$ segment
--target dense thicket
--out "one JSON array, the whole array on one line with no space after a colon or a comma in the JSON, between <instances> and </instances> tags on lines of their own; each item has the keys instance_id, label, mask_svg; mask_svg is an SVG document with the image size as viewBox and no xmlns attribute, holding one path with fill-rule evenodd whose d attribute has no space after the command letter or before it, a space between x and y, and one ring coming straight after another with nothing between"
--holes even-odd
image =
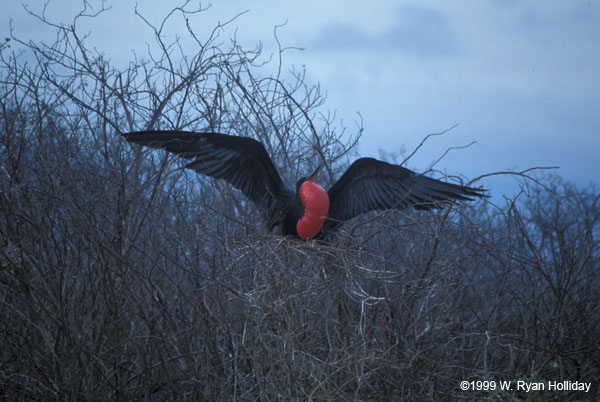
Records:
<instances>
[{"instance_id":1,"label":"dense thicket","mask_svg":"<svg viewBox=\"0 0 600 402\"><path fill-rule=\"evenodd\" d=\"M155 30L158 52L118 72L103 57L87 48L75 25L58 27L56 44L16 43L25 53L17 54L5 45L1 50L0 83L0 398L7 400L432 400L532 398L517 391L460 391L460 380L593 381L590 393L537 393L535 399L585 399L600 391L600 252L600 194L595 187L580 190L551 176L501 209L484 203L424 214L408 211L373 214L347 224L331 244L293 241L266 233L250 206L229 186L184 171L166 154L134 148L120 138L120 132L151 127L210 130L254 136L264 142L287 181L318 163L326 163L331 181L353 144L318 108L324 100L316 87L307 87L301 74L268 76L257 52L244 51L233 41L227 48L217 43L219 27L205 41L198 41L193 57Z\"/></svg>"}]
</instances>

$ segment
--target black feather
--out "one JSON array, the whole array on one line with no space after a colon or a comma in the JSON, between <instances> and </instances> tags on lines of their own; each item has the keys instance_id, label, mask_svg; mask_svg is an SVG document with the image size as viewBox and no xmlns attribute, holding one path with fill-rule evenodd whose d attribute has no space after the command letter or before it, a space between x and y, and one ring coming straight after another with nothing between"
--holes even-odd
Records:
<instances>
[{"instance_id":1,"label":"black feather","mask_svg":"<svg viewBox=\"0 0 600 402\"><path fill-rule=\"evenodd\" d=\"M269 216L281 216L286 211L278 211L282 204L278 202L278 197L289 198L294 194L284 185L272 161L264 147L261 143L251 138L212 133L200 133L173 131L145 131L124 134L125 138L130 142L154 148L161 148L190 160L186 167L212 177L226 180L240 190L247 197L258 204L262 209L272 211ZM270 226L278 223L269 221L266 223Z\"/></svg>"},{"instance_id":2,"label":"black feather","mask_svg":"<svg viewBox=\"0 0 600 402\"><path fill-rule=\"evenodd\" d=\"M458 200L465 201L472 200L472 197L485 197L484 190L443 182L416 173L408 169L371 158L360 158L353 163L333 186L328 190L330 201L329 219L323 231L332 231L342 222L369 211L412 206L417 209L422 209L426 210L439 207L445 202Z\"/></svg>"}]
</instances>

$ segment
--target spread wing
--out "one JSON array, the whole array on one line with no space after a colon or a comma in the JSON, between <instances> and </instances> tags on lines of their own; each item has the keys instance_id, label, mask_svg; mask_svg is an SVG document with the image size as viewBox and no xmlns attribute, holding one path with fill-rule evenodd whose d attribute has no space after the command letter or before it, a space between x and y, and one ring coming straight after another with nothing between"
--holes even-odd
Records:
<instances>
[{"instance_id":1,"label":"spread wing","mask_svg":"<svg viewBox=\"0 0 600 402\"><path fill-rule=\"evenodd\" d=\"M247 197L266 211L266 218L269 226L277 224L271 220L278 220L280 204L276 201L291 195L290 190L285 186L265 148L261 143L251 138L212 133L201 133L174 131L144 131L123 134L127 141L154 148L161 148L190 160L186 167L214 178L226 180L241 191Z\"/></svg>"},{"instance_id":2,"label":"spread wing","mask_svg":"<svg viewBox=\"0 0 600 402\"><path fill-rule=\"evenodd\" d=\"M402 209L411 206L417 209L430 209L440 207L442 201L465 200L472 200L472 197L485 197L484 190L439 181L414 172L408 169L371 158L361 158L354 162L328 192L330 203L328 229L331 230L341 223L361 214L374 210L382 210L394 208Z\"/></svg>"}]
</instances>

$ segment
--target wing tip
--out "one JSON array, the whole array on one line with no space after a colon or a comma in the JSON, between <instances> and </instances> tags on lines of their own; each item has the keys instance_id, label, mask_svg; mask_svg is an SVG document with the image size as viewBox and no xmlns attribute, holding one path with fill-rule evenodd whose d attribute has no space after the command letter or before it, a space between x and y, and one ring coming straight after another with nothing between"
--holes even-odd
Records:
<instances>
[{"instance_id":1,"label":"wing tip","mask_svg":"<svg viewBox=\"0 0 600 402\"><path fill-rule=\"evenodd\" d=\"M474 201L474 199L469 197L476 197L485 199L486 198L490 198L491 196L487 194L489 190L482 187L476 188L478 187L474 187L462 186L463 191L464 195L463 195L466 199L470 201Z\"/></svg>"},{"instance_id":2,"label":"wing tip","mask_svg":"<svg viewBox=\"0 0 600 402\"><path fill-rule=\"evenodd\" d=\"M133 131L131 132L121 133L122 137L129 142L134 143L143 144L148 138L147 136L152 133L151 132L145 131Z\"/></svg>"},{"instance_id":3,"label":"wing tip","mask_svg":"<svg viewBox=\"0 0 600 402\"><path fill-rule=\"evenodd\" d=\"M185 132L178 132L167 130L162 131L158 130L145 130L143 131L135 131L123 133L121 134L128 142L153 148L164 148L169 151L174 152L181 152L165 148L165 145L180 142L183 136L188 134Z\"/></svg>"}]
</instances>

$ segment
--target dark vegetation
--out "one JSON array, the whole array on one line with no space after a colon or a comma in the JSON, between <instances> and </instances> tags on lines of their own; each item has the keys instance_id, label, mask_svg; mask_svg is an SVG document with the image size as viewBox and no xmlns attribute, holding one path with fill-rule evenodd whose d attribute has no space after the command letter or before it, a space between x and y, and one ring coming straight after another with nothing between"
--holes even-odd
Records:
<instances>
[{"instance_id":1,"label":"dark vegetation","mask_svg":"<svg viewBox=\"0 0 600 402\"><path fill-rule=\"evenodd\" d=\"M111 67L103 55L89 48L77 29L81 14L71 26L56 25L57 41L49 46L13 39L1 48L0 88L0 400L143 401L182 400L510 400L586 400L598 394L600 383L600 231L600 194L595 187L580 190L554 176L534 179L522 173L523 191L501 207L482 202L431 213L404 211L373 214L351 221L330 245L290 240L265 232L252 207L229 186L178 168L182 165L162 152L143 150L121 139L120 132L150 128L208 130L248 135L263 141L288 184L320 162L329 169L323 183L338 176L361 129L352 137L318 109L324 101L318 87L306 85L302 72L283 73L276 60L264 67L259 50L249 52L219 38L220 26L207 38L198 38L194 54L165 39L160 29L151 27L158 50L120 70ZM536 381L563 380L592 382L591 393L564 392L460 391L460 380L518 380Z\"/></svg>"}]
</instances>

